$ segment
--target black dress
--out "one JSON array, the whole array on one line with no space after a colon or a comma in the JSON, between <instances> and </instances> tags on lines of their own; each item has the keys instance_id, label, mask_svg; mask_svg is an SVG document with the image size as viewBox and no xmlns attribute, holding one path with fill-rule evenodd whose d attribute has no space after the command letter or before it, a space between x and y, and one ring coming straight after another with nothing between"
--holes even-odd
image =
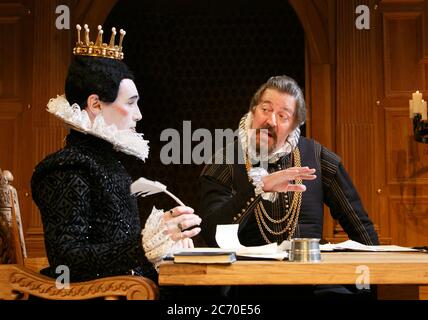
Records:
<instances>
[{"instance_id":1,"label":"black dress","mask_svg":"<svg viewBox=\"0 0 428 320\"><path fill-rule=\"evenodd\" d=\"M114 275L135 274L146 276L156 281L157 273L145 256L141 242L141 228L136 199L130 195L131 179L124 167L118 159L118 155L110 142L72 130L66 138L66 146L58 152L50 155L37 165L31 183L33 198L40 210L44 229L45 245L50 267L42 271L46 275L56 278L59 274L55 272L57 266L64 265L70 269L70 281L82 281Z\"/></svg>"}]
</instances>

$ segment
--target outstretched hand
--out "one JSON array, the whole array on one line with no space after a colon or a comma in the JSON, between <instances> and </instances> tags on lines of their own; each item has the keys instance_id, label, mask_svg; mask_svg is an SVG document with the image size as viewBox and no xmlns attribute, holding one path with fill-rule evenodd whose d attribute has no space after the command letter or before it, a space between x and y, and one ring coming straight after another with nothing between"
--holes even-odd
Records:
<instances>
[{"instance_id":1,"label":"outstretched hand","mask_svg":"<svg viewBox=\"0 0 428 320\"><path fill-rule=\"evenodd\" d=\"M292 167L284 170L278 171L263 177L263 185L264 183L263 191L268 192L279 192L298 191L302 192L306 190L306 186L302 184L293 184L289 182L297 179L306 180L312 180L316 179L315 170L308 167Z\"/></svg>"}]
</instances>

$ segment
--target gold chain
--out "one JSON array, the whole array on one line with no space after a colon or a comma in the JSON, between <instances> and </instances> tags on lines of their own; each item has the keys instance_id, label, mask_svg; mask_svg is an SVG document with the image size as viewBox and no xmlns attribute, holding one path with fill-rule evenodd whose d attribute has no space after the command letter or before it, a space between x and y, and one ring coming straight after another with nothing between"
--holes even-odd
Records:
<instances>
[{"instance_id":1,"label":"gold chain","mask_svg":"<svg viewBox=\"0 0 428 320\"><path fill-rule=\"evenodd\" d=\"M264 239L267 243L271 243L264 231L262 225L271 234L277 236L284 234L287 231L289 231L287 239L290 240L296 229L298 222L298 218L300 214L301 205L302 197L302 192L294 192L292 203L289 209L287 209L283 218L276 220L269 216L264 207L261 201L255 209L255 215L258 226L261 234ZM278 224L282 223L288 219L288 221L283 229L279 231L275 231L270 228L267 224L263 216L265 216L270 222L274 224ZM297 146L293 152L294 160L295 160L294 167L301 167L301 162L300 153ZM302 184L302 179L295 179L296 184Z\"/></svg>"},{"instance_id":2,"label":"gold chain","mask_svg":"<svg viewBox=\"0 0 428 320\"><path fill-rule=\"evenodd\" d=\"M269 228L269 227L263 218L262 213L261 215L260 205L258 205L258 207L256 209L256 216L258 216L258 221L261 221L262 224L269 233L275 235L280 235L286 232L289 225L287 224L285 228L279 231L275 231Z\"/></svg>"},{"instance_id":3,"label":"gold chain","mask_svg":"<svg viewBox=\"0 0 428 320\"><path fill-rule=\"evenodd\" d=\"M259 220L259 215L258 217L257 211L255 215L259 229L262 236L266 242L267 243L269 244L272 243L268 238L264 232L264 231ZM257 210L257 208L254 209Z\"/></svg>"}]
</instances>

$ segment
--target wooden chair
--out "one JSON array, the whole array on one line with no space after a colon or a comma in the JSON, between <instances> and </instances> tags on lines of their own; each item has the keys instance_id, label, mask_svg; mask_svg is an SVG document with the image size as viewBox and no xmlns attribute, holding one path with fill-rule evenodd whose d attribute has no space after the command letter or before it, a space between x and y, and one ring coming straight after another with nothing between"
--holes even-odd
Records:
<instances>
[{"instance_id":1,"label":"wooden chair","mask_svg":"<svg viewBox=\"0 0 428 320\"><path fill-rule=\"evenodd\" d=\"M0 300L21 300L34 296L45 299L60 300L79 300L101 298L108 300L116 300L123 297L129 300L153 300L158 298L159 291L157 285L148 278L136 276L116 276L69 284L68 288L59 287L54 279L39 274L39 270L49 265L46 258L27 258L21 217L16 189L10 183L13 179L12 173L0 170Z\"/></svg>"}]
</instances>

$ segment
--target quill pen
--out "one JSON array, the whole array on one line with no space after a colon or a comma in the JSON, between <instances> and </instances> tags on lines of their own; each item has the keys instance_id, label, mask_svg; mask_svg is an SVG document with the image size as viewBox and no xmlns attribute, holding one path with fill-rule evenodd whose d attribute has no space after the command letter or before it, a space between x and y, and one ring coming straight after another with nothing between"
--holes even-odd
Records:
<instances>
[{"instance_id":1,"label":"quill pen","mask_svg":"<svg viewBox=\"0 0 428 320\"><path fill-rule=\"evenodd\" d=\"M167 187L161 183L156 181L152 181L142 177L132 183L130 188L131 190L131 194L139 196L146 197L146 196L158 193L163 192L165 193L176 201L179 205L184 206L185 206L183 202L173 194L167 190Z\"/></svg>"}]
</instances>

